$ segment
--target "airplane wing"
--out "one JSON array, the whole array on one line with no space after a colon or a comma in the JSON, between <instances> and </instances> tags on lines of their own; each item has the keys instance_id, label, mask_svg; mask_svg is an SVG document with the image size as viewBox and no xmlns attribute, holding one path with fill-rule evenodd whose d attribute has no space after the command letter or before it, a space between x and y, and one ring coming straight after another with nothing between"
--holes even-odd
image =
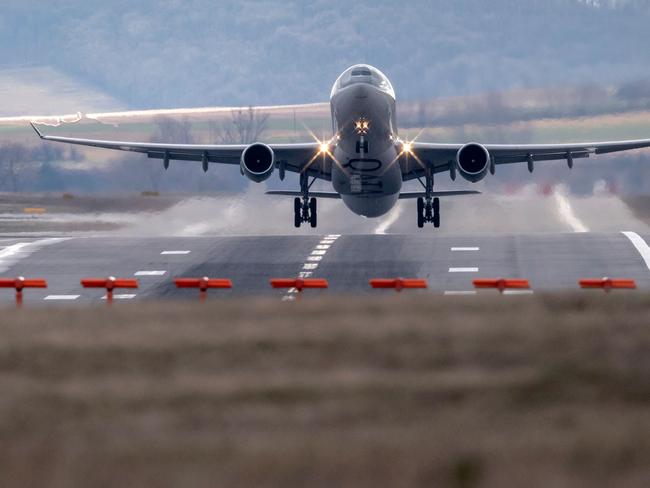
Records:
<instances>
[{"instance_id":1,"label":"airplane wing","mask_svg":"<svg viewBox=\"0 0 650 488\"><path fill-rule=\"evenodd\" d=\"M603 142L596 142L561 144L529 144L520 145L498 144L484 144L492 159L494 165L518 163L527 163L531 171L535 161L568 160L570 167L574 159L587 158L593 155L604 154L650 147L650 139ZM414 157L403 155L400 162L405 180L413 179L424 175L424 167L431 167L434 173L449 171L456 159L457 153L465 144L443 144L420 142L413 142L411 146Z\"/></svg>"},{"instance_id":2,"label":"airplane wing","mask_svg":"<svg viewBox=\"0 0 650 488\"><path fill-rule=\"evenodd\" d=\"M172 160L183 161L197 161L203 163L203 168L206 172L209 163L239 165L242 152L249 146L245 144L208 145L190 144L171 144L131 142L85 139L45 135L41 133L35 125L30 122L31 126L42 140L71 144L146 154L150 158L159 159L167 163ZM276 162L287 171L299 173L303 172L322 179L331 180L331 157L319 154L320 144L315 142L290 144L266 144L274 151Z\"/></svg>"},{"instance_id":3,"label":"airplane wing","mask_svg":"<svg viewBox=\"0 0 650 488\"><path fill-rule=\"evenodd\" d=\"M453 190L449 191L436 191L431 193L431 197L444 197L455 196L474 195L481 194L481 191L465 190ZM341 199L342 197L341 193L333 192L310 191L310 195L314 197L326 199ZM265 192L267 195L286 196L301 197L302 193L297 191L277 190L270 190ZM399 195L399 199L414 199L427 196L425 192L401 192Z\"/></svg>"}]
</instances>

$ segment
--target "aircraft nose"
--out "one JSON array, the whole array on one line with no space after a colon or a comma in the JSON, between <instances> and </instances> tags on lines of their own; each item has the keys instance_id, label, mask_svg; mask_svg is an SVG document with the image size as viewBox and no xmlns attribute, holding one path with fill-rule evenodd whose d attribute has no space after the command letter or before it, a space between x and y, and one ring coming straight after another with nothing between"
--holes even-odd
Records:
<instances>
[{"instance_id":1,"label":"aircraft nose","mask_svg":"<svg viewBox=\"0 0 650 488\"><path fill-rule=\"evenodd\" d=\"M359 84L353 86L353 94L354 98L367 98L368 96L368 87L364 84Z\"/></svg>"}]
</instances>

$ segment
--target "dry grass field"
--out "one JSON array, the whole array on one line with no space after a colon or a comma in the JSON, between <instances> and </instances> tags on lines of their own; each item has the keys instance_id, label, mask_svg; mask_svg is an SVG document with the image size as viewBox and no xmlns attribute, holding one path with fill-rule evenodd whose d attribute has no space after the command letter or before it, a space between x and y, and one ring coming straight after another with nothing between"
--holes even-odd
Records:
<instances>
[{"instance_id":1,"label":"dry grass field","mask_svg":"<svg viewBox=\"0 0 650 488\"><path fill-rule=\"evenodd\" d=\"M439 486L444 487L650 487L650 295L585 294L568 296L442 298L422 295L314 300L286 304L273 300L169 304L147 303L85 309L5 309L0 311L0 485L4 487L246 486L315 487Z\"/></svg>"}]
</instances>

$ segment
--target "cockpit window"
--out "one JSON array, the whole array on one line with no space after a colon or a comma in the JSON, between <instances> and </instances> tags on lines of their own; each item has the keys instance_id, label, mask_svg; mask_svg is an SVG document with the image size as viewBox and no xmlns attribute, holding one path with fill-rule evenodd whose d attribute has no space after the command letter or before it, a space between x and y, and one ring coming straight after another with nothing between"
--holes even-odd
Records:
<instances>
[{"instance_id":1,"label":"cockpit window","mask_svg":"<svg viewBox=\"0 0 650 488\"><path fill-rule=\"evenodd\" d=\"M380 70L368 65L355 65L343 72L336 81L332 89L331 98L340 90L356 83L366 83L374 86L395 99L395 94L391 84L387 77Z\"/></svg>"}]
</instances>

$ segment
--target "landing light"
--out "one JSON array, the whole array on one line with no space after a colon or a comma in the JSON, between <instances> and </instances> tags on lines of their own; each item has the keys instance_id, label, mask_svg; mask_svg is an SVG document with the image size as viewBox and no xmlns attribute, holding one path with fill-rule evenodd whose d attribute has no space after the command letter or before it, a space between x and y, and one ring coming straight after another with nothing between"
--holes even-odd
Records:
<instances>
[{"instance_id":1,"label":"landing light","mask_svg":"<svg viewBox=\"0 0 650 488\"><path fill-rule=\"evenodd\" d=\"M411 154L412 152L412 143L408 142L404 142L402 146L402 149L404 153Z\"/></svg>"},{"instance_id":2,"label":"landing light","mask_svg":"<svg viewBox=\"0 0 650 488\"><path fill-rule=\"evenodd\" d=\"M329 152L329 143L325 142L321 142L319 146L319 151L321 154L325 154Z\"/></svg>"}]
</instances>

